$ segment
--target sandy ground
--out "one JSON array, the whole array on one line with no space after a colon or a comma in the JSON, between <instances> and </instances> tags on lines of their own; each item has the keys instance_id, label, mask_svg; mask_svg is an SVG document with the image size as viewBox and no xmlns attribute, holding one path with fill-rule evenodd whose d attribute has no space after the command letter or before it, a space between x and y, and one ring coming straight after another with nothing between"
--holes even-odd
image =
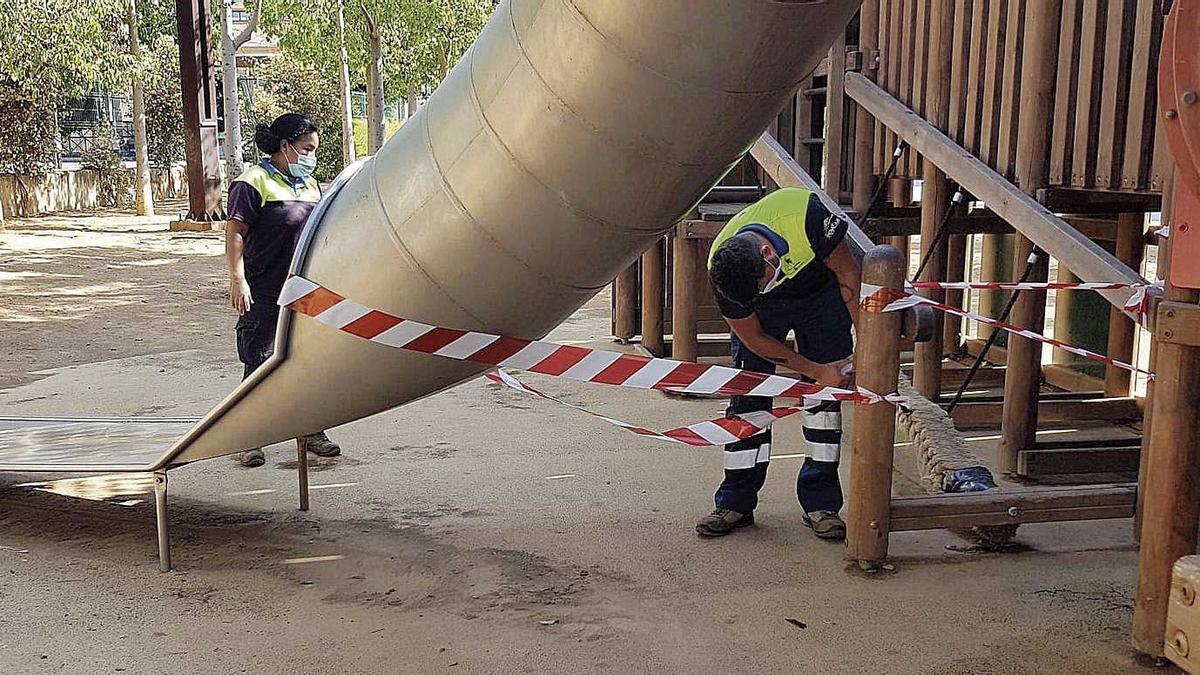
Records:
<instances>
[{"instance_id":1,"label":"sandy ground","mask_svg":"<svg viewBox=\"0 0 1200 675\"><path fill-rule=\"evenodd\" d=\"M273 446L265 468L245 471L224 458L185 467L169 474L176 571L158 574L147 477L0 476L0 673L125 673L736 672L837 673L1152 673L1134 661L1128 640L1137 557L1128 521L1022 527L1011 553L984 553L946 531L893 535L894 572L871 576L846 570L842 546L817 541L801 527L793 486L803 449L798 426L784 422L755 528L721 540L698 540L691 526L707 510L721 470L720 451L677 448L642 440L560 406L475 381L434 397L332 431L346 454L313 466L313 510L296 511L294 448ZM103 214L10 221L0 243L0 414L121 415L201 415L237 383L231 312L225 308L220 235L167 233L165 219ZM530 383L601 413L664 429L720 413L718 401L685 401L530 377ZM604 342L608 332L607 295L577 312L553 337Z\"/></svg>"}]
</instances>

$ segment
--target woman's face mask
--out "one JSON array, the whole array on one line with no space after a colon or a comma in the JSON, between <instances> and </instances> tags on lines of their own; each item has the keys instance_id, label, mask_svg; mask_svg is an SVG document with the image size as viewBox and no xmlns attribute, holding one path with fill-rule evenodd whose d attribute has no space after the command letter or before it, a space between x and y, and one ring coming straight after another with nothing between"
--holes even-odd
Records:
<instances>
[{"instance_id":1,"label":"woman's face mask","mask_svg":"<svg viewBox=\"0 0 1200 675\"><path fill-rule=\"evenodd\" d=\"M317 165L317 160L315 154L300 154L290 142L287 145L296 156L296 160L288 162L288 171L293 177L300 178L305 178L312 175Z\"/></svg>"}]
</instances>

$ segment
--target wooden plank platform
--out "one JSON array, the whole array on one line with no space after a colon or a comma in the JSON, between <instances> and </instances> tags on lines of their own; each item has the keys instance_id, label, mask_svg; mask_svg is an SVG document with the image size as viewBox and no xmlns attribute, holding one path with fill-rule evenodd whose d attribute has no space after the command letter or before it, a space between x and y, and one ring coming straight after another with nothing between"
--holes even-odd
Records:
<instances>
[{"instance_id":1,"label":"wooden plank platform","mask_svg":"<svg viewBox=\"0 0 1200 675\"><path fill-rule=\"evenodd\" d=\"M1137 401L1129 397L1117 397L1086 400L1052 400L1039 402L1038 417L1040 423L1050 423L1075 421L1108 420L1108 421L1133 420L1140 418L1141 414ZM1002 402L962 402L954 411L952 415L955 425L959 430L972 429L998 428L1001 418Z\"/></svg>"}]
</instances>

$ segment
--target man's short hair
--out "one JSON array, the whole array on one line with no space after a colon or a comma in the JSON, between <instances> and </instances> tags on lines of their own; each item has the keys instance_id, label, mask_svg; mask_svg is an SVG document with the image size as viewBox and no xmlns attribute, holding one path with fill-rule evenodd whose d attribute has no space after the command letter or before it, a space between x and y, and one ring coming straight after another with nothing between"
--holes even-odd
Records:
<instances>
[{"instance_id":1,"label":"man's short hair","mask_svg":"<svg viewBox=\"0 0 1200 675\"><path fill-rule=\"evenodd\" d=\"M744 232L728 239L714 253L710 269L710 277L716 292L737 303L749 304L759 292L759 282L766 264L760 252L761 243L755 234Z\"/></svg>"}]
</instances>

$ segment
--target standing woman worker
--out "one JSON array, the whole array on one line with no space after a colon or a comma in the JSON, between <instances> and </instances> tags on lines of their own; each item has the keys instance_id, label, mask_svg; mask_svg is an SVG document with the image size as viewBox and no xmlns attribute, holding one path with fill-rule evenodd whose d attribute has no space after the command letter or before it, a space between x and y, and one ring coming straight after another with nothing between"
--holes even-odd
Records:
<instances>
[{"instance_id":1,"label":"standing woman worker","mask_svg":"<svg viewBox=\"0 0 1200 675\"><path fill-rule=\"evenodd\" d=\"M238 359L244 364L243 380L271 356L280 308L277 301L287 276L297 241L307 219L319 200L321 190L312 175L316 165L315 153L319 142L318 129L312 120L300 114L289 113L276 118L271 125L258 124L254 142L268 157L246 170L229 185L226 236L226 255L230 278L230 303L240 316L236 325ZM298 439L310 452L323 457L337 456L341 450L323 431ZM266 463L261 447L241 452L239 459L244 466L255 467Z\"/></svg>"}]
</instances>

